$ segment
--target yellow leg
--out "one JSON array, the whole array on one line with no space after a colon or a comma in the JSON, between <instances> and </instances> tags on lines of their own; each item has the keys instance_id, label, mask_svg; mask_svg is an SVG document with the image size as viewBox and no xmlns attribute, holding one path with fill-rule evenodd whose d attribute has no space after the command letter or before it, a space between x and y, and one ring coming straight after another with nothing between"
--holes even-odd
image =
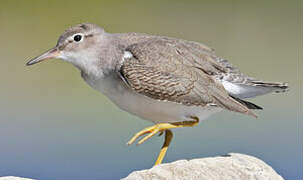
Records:
<instances>
[{"instance_id":1,"label":"yellow leg","mask_svg":"<svg viewBox=\"0 0 303 180\"><path fill-rule=\"evenodd\" d=\"M164 158L169 145L173 137L173 134L171 130L165 130L165 140L163 145L158 156L157 161L156 159L155 165L161 164L163 159Z\"/></svg>"},{"instance_id":2,"label":"yellow leg","mask_svg":"<svg viewBox=\"0 0 303 180\"><path fill-rule=\"evenodd\" d=\"M156 162L155 165L160 164L161 164L162 161L165 155L169 145L172 139L173 135L172 131L168 129L176 128L187 127L192 127L198 124L199 123L199 119L196 117L190 117L194 120L192 121L188 121L172 123L160 123L150 127L148 127L137 133L129 140L127 144L129 145L135 142L139 137L143 135L148 134L137 143L138 146L159 132L162 134L165 130L165 140L158 157Z\"/></svg>"}]
</instances>

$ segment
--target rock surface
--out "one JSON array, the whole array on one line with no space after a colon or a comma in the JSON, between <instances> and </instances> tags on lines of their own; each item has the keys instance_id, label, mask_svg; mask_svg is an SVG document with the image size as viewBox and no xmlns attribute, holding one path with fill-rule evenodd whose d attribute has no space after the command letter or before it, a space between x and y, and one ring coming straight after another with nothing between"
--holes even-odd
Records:
<instances>
[{"instance_id":1,"label":"rock surface","mask_svg":"<svg viewBox=\"0 0 303 180\"><path fill-rule=\"evenodd\" d=\"M11 176L6 176L4 177L0 177L0 180L35 180L33 179L26 178Z\"/></svg>"},{"instance_id":2,"label":"rock surface","mask_svg":"<svg viewBox=\"0 0 303 180\"><path fill-rule=\"evenodd\" d=\"M230 153L229 155L223 156L205 158L189 160L179 160L171 163L163 164L154 167L150 169L138 171L133 172L122 180L224 180L282 180L284 179L271 168L271 167L261 160L251 156L240 154L234 153Z\"/></svg>"}]
</instances>

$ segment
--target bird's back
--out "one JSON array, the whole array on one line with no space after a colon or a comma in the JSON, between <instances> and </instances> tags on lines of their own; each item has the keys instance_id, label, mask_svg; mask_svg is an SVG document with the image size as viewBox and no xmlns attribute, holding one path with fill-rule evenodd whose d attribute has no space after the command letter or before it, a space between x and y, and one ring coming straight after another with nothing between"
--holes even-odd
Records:
<instances>
[{"instance_id":1,"label":"bird's back","mask_svg":"<svg viewBox=\"0 0 303 180\"><path fill-rule=\"evenodd\" d=\"M227 60L216 55L214 49L210 48L203 44L196 42L173 38L169 37L157 36L141 33L120 33L122 34L115 34L126 43L126 46L131 46L131 45L145 42L150 41L154 41L157 39L168 39L169 41L182 42L182 44L186 44L187 50L191 53L195 54L199 54L198 59L202 64L204 60L213 62L213 67L207 67L211 68L208 74L214 78L220 81L224 87L228 92L232 96L240 99L251 98L257 96L262 95L273 92L283 92L287 91L288 87L287 83L273 82L259 80L255 78L250 77L242 73L239 69L234 66Z\"/></svg>"}]
</instances>

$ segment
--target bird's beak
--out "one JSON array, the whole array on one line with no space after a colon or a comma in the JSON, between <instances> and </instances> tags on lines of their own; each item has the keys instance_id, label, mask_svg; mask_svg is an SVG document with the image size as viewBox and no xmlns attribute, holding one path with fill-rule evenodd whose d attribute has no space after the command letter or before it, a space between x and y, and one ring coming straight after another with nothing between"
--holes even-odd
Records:
<instances>
[{"instance_id":1,"label":"bird's beak","mask_svg":"<svg viewBox=\"0 0 303 180\"><path fill-rule=\"evenodd\" d=\"M60 54L60 52L56 46L55 48L53 48L47 51L41 55L32 59L28 62L26 64L27 66L35 64L48 59L54 58L58 58Z\"/></svg>"}]
</instances>

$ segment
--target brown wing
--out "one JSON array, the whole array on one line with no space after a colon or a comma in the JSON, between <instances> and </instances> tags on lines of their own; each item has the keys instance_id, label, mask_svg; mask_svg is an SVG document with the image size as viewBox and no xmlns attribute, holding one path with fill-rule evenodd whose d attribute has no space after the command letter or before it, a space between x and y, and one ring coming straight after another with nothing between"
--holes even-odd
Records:
<instances>
[{"instance_id":1,"label":"brown wing","mask_svg":"<svg viewBox=\"0 0 303 180\"><path fill-rule=\"evenodd\" d=\"M125 60L121 68L121 73L130 87L139 93L154 99L170 101L184 104L185 105L194 105L198 106L213 105L218 106L222 108L255 116L249 109L229 96L223 86L214 79L211 75L224 72L226 69L211 58L209 51L203 51L203 47L199 49L199 44L197 43L166 38L157 38L129 46L126 50L132 53L133 57L126 59Z\"/></svg>"}]
</instances>

